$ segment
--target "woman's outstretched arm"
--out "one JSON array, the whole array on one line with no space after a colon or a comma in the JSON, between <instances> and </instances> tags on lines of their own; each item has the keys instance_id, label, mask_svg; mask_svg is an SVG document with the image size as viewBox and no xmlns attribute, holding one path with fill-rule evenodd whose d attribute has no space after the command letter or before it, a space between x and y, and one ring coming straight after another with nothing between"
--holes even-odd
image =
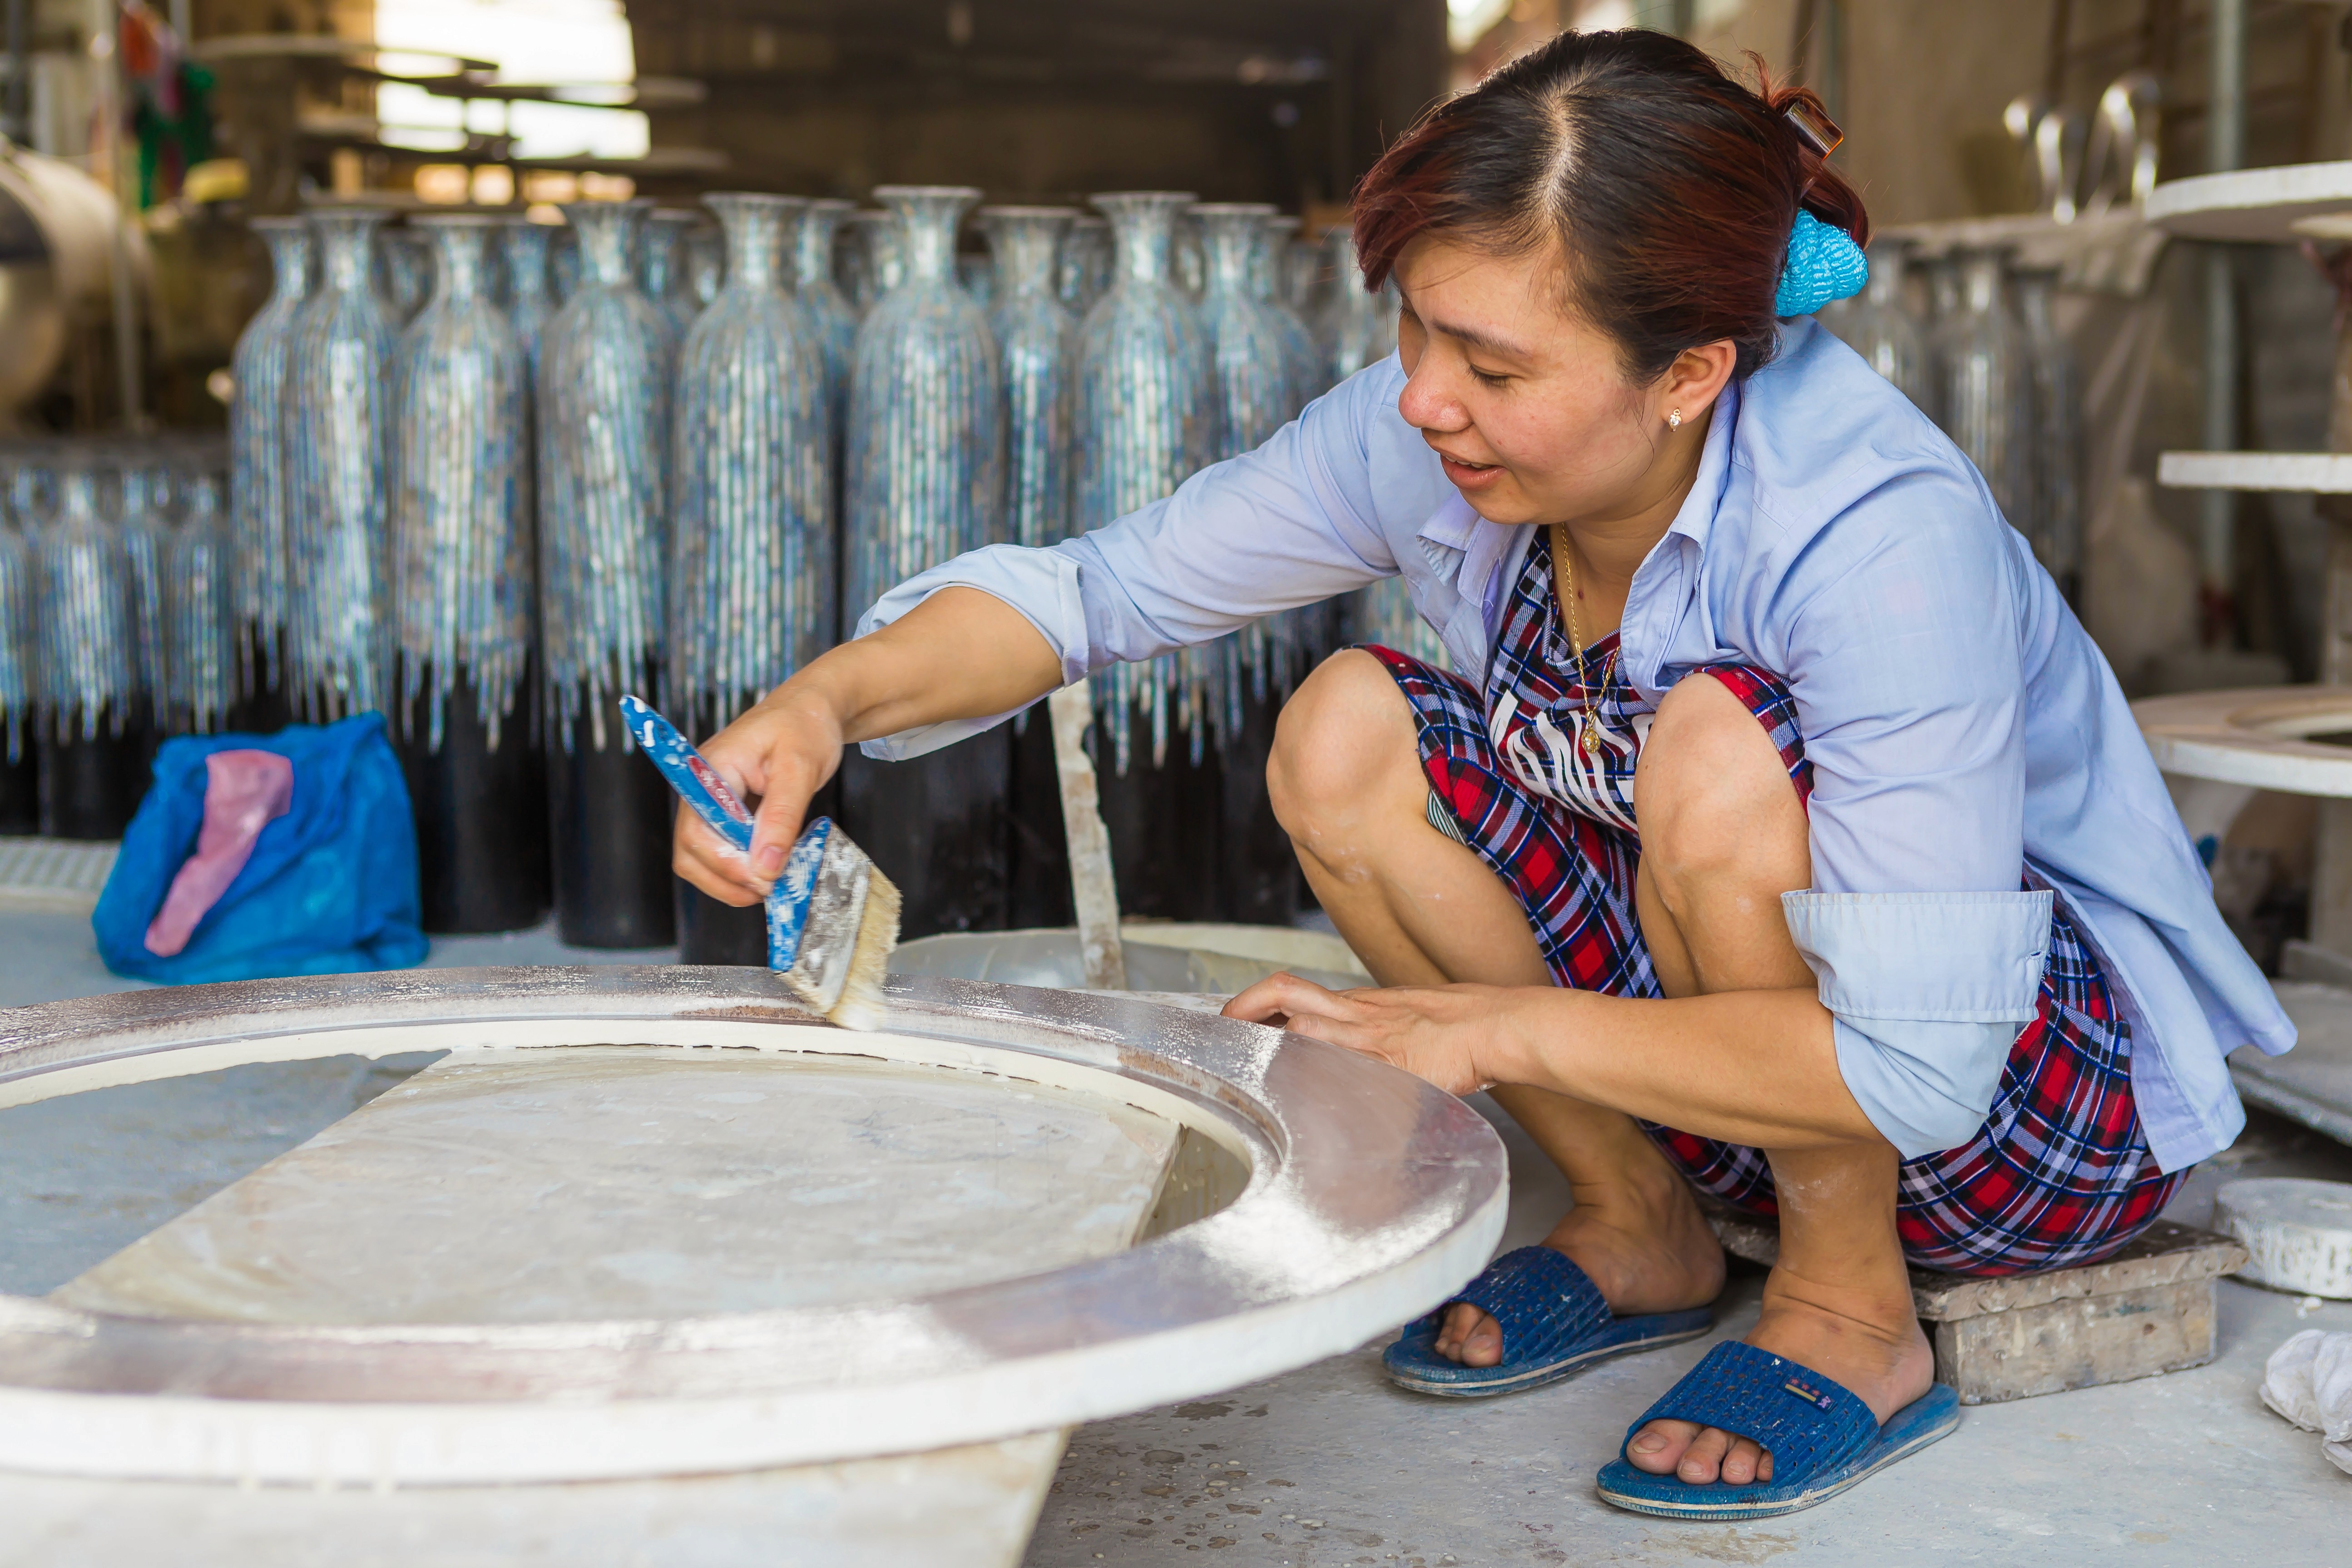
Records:
<instances>
[{"instance_id":1,"label":"woman's outstretched arm","mask_svg":"<svg viewBox=\"0 0 2352 1568\"><path fill-rule=\"evenodd\" d=\"M1247 989L1227 1005L1227 1016L1276 1025L1387 1060L1456 1094L1502 1083L1541 1088L1718 1141L1774 1149L1798 1149L1882 1141L1882 1136L1843 1081L1833 1037L1833 1018L1812 988L1726 993L1675 999L1634 999L1562 988L1465 985L1335 992L1283 973Z\"/></svg>"},{"instance_id":2,"label":"woman's outstretched arm","mask_svg":"<svg viewBox=\"0 0 2352 1568\"><path fill-rule=\"evenodd\" d=\"M1061 658L1027 617L1000 598L977 589L948 586L887 626L830 650L787 680L700 748L707 758L738 792L759 802L752 846L748 858L729 847L691 812L677 813L672 864L677 874L716 899L740 907L764 897L802 826L810 799L835 773L845 745L946 720L984 718L1014 710L1063 685Z\"/></svg>"}]
</instances>

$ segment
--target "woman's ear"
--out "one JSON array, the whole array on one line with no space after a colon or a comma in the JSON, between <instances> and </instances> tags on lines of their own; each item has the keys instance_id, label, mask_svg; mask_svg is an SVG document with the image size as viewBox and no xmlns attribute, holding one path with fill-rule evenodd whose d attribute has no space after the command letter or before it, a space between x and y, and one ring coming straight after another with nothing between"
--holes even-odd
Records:
<instances>
[{"instance_id":1,"label":"woman's ear","mask_svg":"<svg viewBox=\"0 0 2352 1568\"><path fill-rule=\"evenodd\" d=\"M1737 361L1736 345L1728 338L1686 349L1678 354L1656 384L1651 395L1655 419L1667 422L1678 409L1681 416L1676 425L1695 420L1710 407L1730 378Z\"/></svg>"}]
</instances>

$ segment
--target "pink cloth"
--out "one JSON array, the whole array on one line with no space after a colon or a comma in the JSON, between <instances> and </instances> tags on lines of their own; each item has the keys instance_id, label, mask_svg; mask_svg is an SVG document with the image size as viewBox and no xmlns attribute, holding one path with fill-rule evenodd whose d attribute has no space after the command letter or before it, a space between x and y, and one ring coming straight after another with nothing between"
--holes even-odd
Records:
<instances>
[{"instance_id":1,"label":"pink cloth","mask_svg":"<svg viewBox=\"0 0 2352 1568\"><path fill-rule=\"evenodd\" d=\"M156 956L170 957L183 952L196 926L242 871L264 826L289 810L293 783L293 763L286 756L256 749L215 752L207 757L207 781L204 818L195 851L182 866L145 935L144 946Z\"/></svg>"}]
</instances>

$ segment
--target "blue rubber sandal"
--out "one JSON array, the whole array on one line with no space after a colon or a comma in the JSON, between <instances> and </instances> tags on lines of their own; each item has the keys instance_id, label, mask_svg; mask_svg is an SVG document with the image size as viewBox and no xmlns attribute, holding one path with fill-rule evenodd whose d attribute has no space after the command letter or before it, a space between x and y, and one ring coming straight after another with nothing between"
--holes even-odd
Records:
<instances>
[{"instance_id":1,"label":"blue rubber sandal","mask_svg":"<svg viewBox=\"0 0 2352 1568\"><path fill-rule=\"evenodd\" d=\"M1714 1326L1710 1308L1618 1319L1589 1276L1563 1253L1538 1245L1505 1253L1441 1309L1408 1326L1382 1357L1386 1374L1399 1385L1413 1392L1453 1397L1479 1397L1519 1392L1556 1381L1603 1359L1700 1337ZM1494 1366L1475 1369L1445 1358L1433 1349L1444 1312L1455 1302L1467 1302L1492 1315L1503 1331L1505 1357Z\"/></svg>"},{"instance_id":2,"label":"blue rubber sandal","mask_svg":"<svg viewBox=\"0 0 2352 1568\"><path fill-rule=\"evenodd\" d=\"M1797 1363L1739 1342L1718 1343L1627 1430L1626 1442L1653 1419L1681 1419L1751 1437L1772 1457L1773 1480L1738 1486L1718 1481L1696 1485L1639 1469L1622 1453L1598 1474L1598 1489L1604 1501L1631 1511L1681 1520L1740 1521L1778 1516L1811 1508L1958 1428L1958 1400L1953 1388L1939 1384L1880 1426L1864 1401L1844 1387Z\"/></svg>"}]
</instances>

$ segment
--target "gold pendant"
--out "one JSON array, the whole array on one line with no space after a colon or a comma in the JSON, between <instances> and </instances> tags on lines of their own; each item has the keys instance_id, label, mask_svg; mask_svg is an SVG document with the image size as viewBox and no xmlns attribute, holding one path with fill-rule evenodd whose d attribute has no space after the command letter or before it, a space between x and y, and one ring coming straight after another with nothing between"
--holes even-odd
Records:
<instances>
[{"instance_id":1,"label":"gold pendant","mask_svg":"<svg viewBox=\"0 0 2352 1568\"><path fill-rule=\"evenodd\" d=\"M1589 720L1582 731L1580 742L1581 748L1588 756L1599 756L1601 745L1597 724Z\"/></svg>"}]
</instances>

